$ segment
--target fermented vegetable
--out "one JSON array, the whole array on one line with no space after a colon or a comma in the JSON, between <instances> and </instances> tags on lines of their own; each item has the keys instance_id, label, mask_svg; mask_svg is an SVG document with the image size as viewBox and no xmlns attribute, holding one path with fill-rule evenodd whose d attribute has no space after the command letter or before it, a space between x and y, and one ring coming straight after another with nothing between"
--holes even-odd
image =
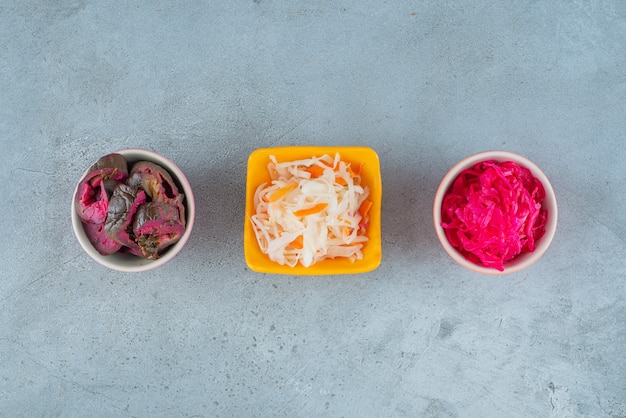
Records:
<instances>
[{"instance_id":1,"label":"fermented vegetable","mask_svg":"<svg viewBox=\"0 0 626 418\"><path fill-rule=\"evenodd\" d=\"M493 161L485 161L476 164L459 175L444 198L442 206L442 226L450 243L469 260L477 264L503 271L505 263L522 253L534 251L536 241L544 235L548 212L541 207L546 194L542 184L528 169L512 161L499 162Z\"/></svg>"},{"instance_id":2,"label":"fermented vegetable","mask_svg":"<svg viewBox=\"0 0 626 418\"><path fill-rule=\"evenodd\" d=\"M256 238L262 252L268 255L270 259L282 265L294 266L299 263L306 267L326 259L344 257L352 261L363 259L362 248L368 240L367 229L372 202L368 199L370 192L368 187L361 184L361 174L362 165L355 167L350 163L343 161L338 153L333 157L327 154L323 156L279 163L274 156L270 156L268 167L271 181L260 185L255 191L254 198L255 213L250 218Z\"/></svg>"},{"instance_id":3,"label":"fermented vegetable","mask_svg":"<svg viewBox=\"0 0 626 418\"><path fill-rule=\"evenodd\" d=\"M163 167L148 161L135 162L130 168L123 155L112 153L101 158L91 166L78 186L75 198L75 207L89 241L100 254L105 255L121 252L156 260L162 251L179 240L183 235L185 228L185 217L184 194L180 192L173 178Z\"/></svg>"}]
</instances>

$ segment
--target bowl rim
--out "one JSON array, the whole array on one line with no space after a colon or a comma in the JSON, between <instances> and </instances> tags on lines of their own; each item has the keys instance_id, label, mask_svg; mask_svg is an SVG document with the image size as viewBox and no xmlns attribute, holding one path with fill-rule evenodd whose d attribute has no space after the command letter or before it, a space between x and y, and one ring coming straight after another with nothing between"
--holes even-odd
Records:
<instances>
[{"instance_id":1,"label":"bowl rim","mask_svg":"<svg viewBox=\"0 0 626 418\"><path fill-rule=\"evenodd\" d=\"M195 201L191 186L183 171L172 160L157 152L142 148L125 148L101 155L119 154L123 156L130 162L135 162L143 160L154 162L164 167L172 176L177 185L181 187L185 196L184 200L186 220L185 231L179 240L171 246L156 260L149 260L127 254L114 254L106 256L101 255L93 246L88 239L83 229L82 222L76 212L75 199L79 184L88 173L89 168L93 165L95 161L88 166L80 177L74 188L71 199L71 220L73 232L81 247L94 261L103 266L116 271L129 273L150 271L159 267L172 260L181 250L185 245L191 234L195 220ZM118 260L128 260L132 262L120 264Z\"/></svg>"},{"instance_id":2,"label":"bowl rim","mask_svg":"<svg viewBox=\"0 0 626 418\"><path fill-rule=\"evenodd\" d=\"M502 275L516 273L530 266L544 255L551 243L555 235L558 221L558 207L555 192L547 176L536 164L524 156L510 151L496 150L489 150L476 153L468 156L456 163L445 175L440 183L435 195L433 206L433 220L435 231L440 243L451 258L463 267L475 272L490 275ZM540 180L547 195L541 205L549 211L545 234L538 240L534 251L530 253L524 253L505 263L503 271L478 265L464 258L449 242L441 225L441 208L443 199L452 183L463 170L479 162L488 160L503 161L513 161L524 167L528 168L536 178Z\"/></svg>"},{"instance_id":3,"label":"bowl rim","mask_svg":"<svg viewBox=\"0 0 626 418\"><path fill-rule=\"evenodd\" d=\"M247 265L252 271L270 274L281 274L297 276L315 276L366 273L379 267L382 257L381 216L382 190L382 182L378 155L373 148L365 146L321 146L295 145L259 148L255 150L249 155L246 176L246 201L243 230L244 234L244 257ZM266 168L270 155L275 155L279 161L287 161L327 154L333 155L338 152L341 156L342 160L356 162L359 156L368 161L362 168L367 171L367 185L370 189L370 198L373 202L368 229L369 240L363 248L364 258L353 263L346 259L334 259L324 260L306 268L300 264L293 267L282 265L272 261L260 250L252 227L249 218L253 212L253 198L255 190L264 181L258 179L267 177L264 172L262 177L256 174L261 167Z\"/></svg>"}]
</instances>

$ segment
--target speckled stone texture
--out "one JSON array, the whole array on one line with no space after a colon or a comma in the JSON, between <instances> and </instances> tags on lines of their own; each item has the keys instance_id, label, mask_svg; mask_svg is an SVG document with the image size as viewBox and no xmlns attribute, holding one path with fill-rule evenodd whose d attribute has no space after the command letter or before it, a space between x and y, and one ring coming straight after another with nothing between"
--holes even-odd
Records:
<instances>
[{"instance_id":1,"label":"speckled stone texture","mask_svg":"<svg viewBox=\"0 0 626 418\"><path fill-rule=\"evenodd\" d=\"M28 1L0 3L0 170L2 178L0 276L0 415L15 417L268 417L625 417L626 409L626 1L283 1L277 0L165 2ZM309 277L262 275L247 269L242 248L245 172L248 155L257 147L300 145L368 145L379 153L383 182L383 261L376 271L360 275ZM538 164L551 180L559 201L559 225L553 245L539 262L523 272L505 277L483 277L455 265L438 243L432 224L432 203L438 183L449 168L467 155L492 148L518 152ZM198 206L195 230L183 251L164 268L145 274L122 274L97 265L82 251L72 233L69 210L75 184L86 167L102 155L126 147L148 148L166 155L182 168L192 185Z\"/></svg>"}]
</instances>

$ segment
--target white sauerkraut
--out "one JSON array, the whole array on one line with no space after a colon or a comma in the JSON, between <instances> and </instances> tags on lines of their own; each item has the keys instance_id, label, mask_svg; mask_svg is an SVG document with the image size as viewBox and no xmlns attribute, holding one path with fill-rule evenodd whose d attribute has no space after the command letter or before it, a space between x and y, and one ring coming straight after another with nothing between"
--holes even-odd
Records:
<instances>
[{"instance_id":1,"label":"white sauerkraut","mask_svg":"<svg viewBox=\"0 0 626 418\"><path fill-rule=\"evenodd\" d=\"M298 262L307 267L322 260L330 258L345 257L353 261L363 259L362 246L368 239L365 233L368 222L368 210L372 203L368 200L369 188L361 186L360 167L356 169L340 159L339 153L332 157L327 154L319 157L288 162L279 162L271 155L268 168L272 182L262 184L255 190L254 201L255 212L250 218L260 249L272 260L282 265L295 266Z\"/></svg>"}]
</instances>

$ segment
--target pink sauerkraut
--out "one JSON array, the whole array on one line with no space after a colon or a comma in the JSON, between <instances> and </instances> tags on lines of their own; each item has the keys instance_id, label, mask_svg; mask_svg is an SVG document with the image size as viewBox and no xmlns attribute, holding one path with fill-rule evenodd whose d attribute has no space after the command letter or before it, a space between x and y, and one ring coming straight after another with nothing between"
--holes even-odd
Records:
<instances>
[{"instance_id":1,"label":"pink sauerkraut","mask_svg":"<svg viewBox=\"0 0 626 418\"><path fill-rule=\"evenodd\" d=\"M454 247L467 259L477 264L503 271L505 263L522 253L534 251L536 242L545 232L547 212L540 207L545 197L544 186L534 177L529 170L513 162L484 161L476 164L459 175L444 198L442 206L442 226L450 243Z\"/></svg>"}]
</instances>

